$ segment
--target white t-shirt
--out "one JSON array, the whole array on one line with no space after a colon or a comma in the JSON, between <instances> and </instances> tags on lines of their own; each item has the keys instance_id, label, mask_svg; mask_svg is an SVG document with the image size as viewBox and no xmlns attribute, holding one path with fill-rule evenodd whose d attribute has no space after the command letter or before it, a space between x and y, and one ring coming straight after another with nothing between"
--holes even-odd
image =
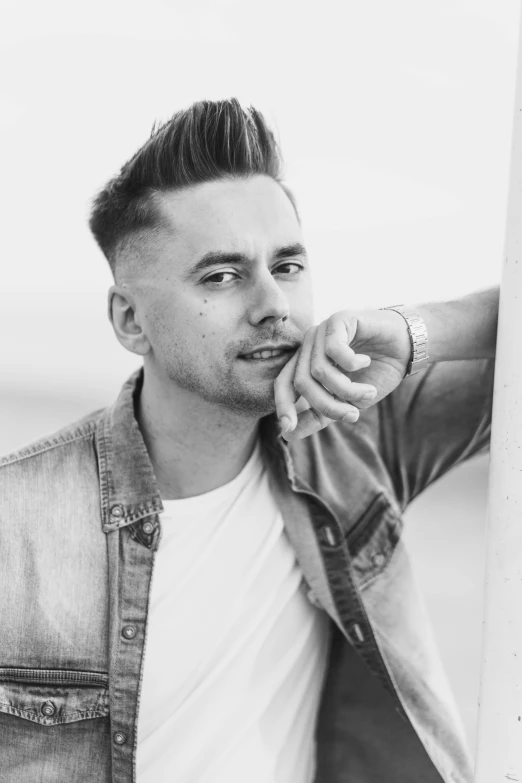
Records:
<instances>
[{"instance_id":1,"label":"white t-shirt","mask_svg":"<svg viewBox=\"0 0 522 783\"><path fill-rule=\"evenodd\" d=\"M228 484L202 495L166 502L161 517L162 535L154 563L138 724L137 781L143 783L311 783L315 772L315 725L328 648L328 622L325 614L311 605L302 589L302 577L283 527L282 518L271 493L258 446L240 474Z\"/></svg>"}]
</instances>

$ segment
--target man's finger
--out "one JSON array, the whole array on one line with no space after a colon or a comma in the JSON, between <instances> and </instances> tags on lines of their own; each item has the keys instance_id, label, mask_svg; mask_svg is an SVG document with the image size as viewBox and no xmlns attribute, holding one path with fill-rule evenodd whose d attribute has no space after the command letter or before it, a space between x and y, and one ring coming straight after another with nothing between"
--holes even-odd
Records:
<instances>
[{"instance_id":1,"label":"man's finger","mask_svg":"<svg viewBox=\"0 0 522 783\"><path fill-rule=\"evenodd\" d=\"M316 340L320 327L307 331L300 349L300 355L296 368L293 382L296 392L305 398L313 410L331 420L341 420L350 415L357 417L359 412L354 406L338 398L314 378L311 373L311 363L324 353L324 347L321 342L321 336ZM368 386L367 391L374 391L374 387Z\"/></svg>"},{"instance_id":2,"label":"man's finger","mask_svg":"<svg viewBox=\"0 0 522 783\"><path fill-rule=\"evenodd\" d=\"M347 372L354 372L367 366L370 362L370 357L363 354L356 354L349 344L355 336L357 324L356 319L343 320L338 314L335 314L326 321L325 342L325 353L333 362Z\"/></svg>"},{"instance_id":3,"label":"man's finger","mask_svg":"<svg viewBox=\"0 0 522 783\"><path fill-rule=\"evenodd\" d=\"M300 350L299 348L279 374L274 383L274 388L276 412L281 428L283 434L293 430L297 424L298 415L295 407L295 403L299 396L296 392L294 385L294 381L295 369L299 358Z\"/></svg>"},{"instance_id":4,"label":"man's finger","mask_svg":"<svg viewBox=\"0 0 522 783\"><path fill-rule=\"evenodd\" d=\"M333 420L327 418L310 408L299 413L297 420L297 425L294 430L285 434L284 437L287 441L302 439L329 426Z\"/></svg>"},{"instance_id":5,"label":"man's finger","mask_svg":"<svg viewBox=\"0 0 522 783\"><path fill-rule=\"evenodd\" d=\"M311 376L329 392L340 400L354 404L359 403L361 407L368 406L377 394L377 390L373 385L352 381L338 366L333 364L325 352L326 326L324 321L317 329L315 341L311 355L310 366ZM367 362L363 362L363 366L367 366Z\"/></svg>"}]
</instances>

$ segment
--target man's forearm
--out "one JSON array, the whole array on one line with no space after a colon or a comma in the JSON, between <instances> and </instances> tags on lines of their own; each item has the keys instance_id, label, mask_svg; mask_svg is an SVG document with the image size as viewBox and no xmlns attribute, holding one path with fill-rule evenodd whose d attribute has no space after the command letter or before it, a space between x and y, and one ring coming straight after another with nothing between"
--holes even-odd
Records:
<instances>
[{"instance_id":1,"label":"man's forearm","mask_svg":"<svg viewBox=\"0 0 522 783\"><path fill-rule=\"evenodd\" d=\"M471 294L459 299L447 302L423 304L413 308L424 319L428 332L428 352L430 362L493 357L495 353L499 302L499 286Z\"/></svg>"}]
</instances>

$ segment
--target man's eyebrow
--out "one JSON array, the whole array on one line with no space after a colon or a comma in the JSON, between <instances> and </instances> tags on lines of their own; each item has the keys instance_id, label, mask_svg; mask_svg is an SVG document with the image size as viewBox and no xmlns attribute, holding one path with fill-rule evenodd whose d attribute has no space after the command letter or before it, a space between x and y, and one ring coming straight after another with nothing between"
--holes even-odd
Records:
<instances>
[{"instance_id":1,"label":"man's eyebrow","mask_svg":"<svg viewBox=\"0 0 522 783\"><path fill-rule=\"evenodd\" d=\"M192 278L199 273L207 269L217 265L236 264L247 264L252 263L252 258L245 254L241 253L210 251L203 256L192 266L187 271L182 277L186 280ZM290 245L279 247L273 253L274 260L279 260L298 256L302 256L306 259L307 256L305 247L300 243L295 243Z\"/></svg>"},{"instance_id":2,"label":"man's eyebrow","mask_svg":"<svg viewBox=\"0 0 522 783\"><path fill-rule=\"evenodd\" d=\"M295 243L290 245L289 245L278 248L274 253L273 256L276 260L280 260L284 258L303 256L306 260L307 256L305 247L300 243Z\"/></svg>"}]
</instances>

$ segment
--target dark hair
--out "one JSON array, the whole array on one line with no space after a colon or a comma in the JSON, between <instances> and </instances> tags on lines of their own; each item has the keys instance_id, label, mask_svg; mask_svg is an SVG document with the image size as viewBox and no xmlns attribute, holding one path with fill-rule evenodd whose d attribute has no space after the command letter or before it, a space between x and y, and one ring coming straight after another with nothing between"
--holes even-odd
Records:
<instances>
[{"instance_id":1,"label":"dark hair","mask_svg":"<svg viewBox=\"0 0 522 783\"><path fill-rule=\"evenodd\" d=\"M228 177L247 177L258 174L268 175L282 186L296 209L292 194L282 183L282 160L278 145L262 114L252 107L243 108L236 98L214 102L202 101L174 114L167 123L153 128L150 138L122 168L118 175L109 181L94 200L89 225L114 274L117 251L130 239L155 230L161 223L161 216L157 207L157 194Z\"/></svg>"}]
</instances>

